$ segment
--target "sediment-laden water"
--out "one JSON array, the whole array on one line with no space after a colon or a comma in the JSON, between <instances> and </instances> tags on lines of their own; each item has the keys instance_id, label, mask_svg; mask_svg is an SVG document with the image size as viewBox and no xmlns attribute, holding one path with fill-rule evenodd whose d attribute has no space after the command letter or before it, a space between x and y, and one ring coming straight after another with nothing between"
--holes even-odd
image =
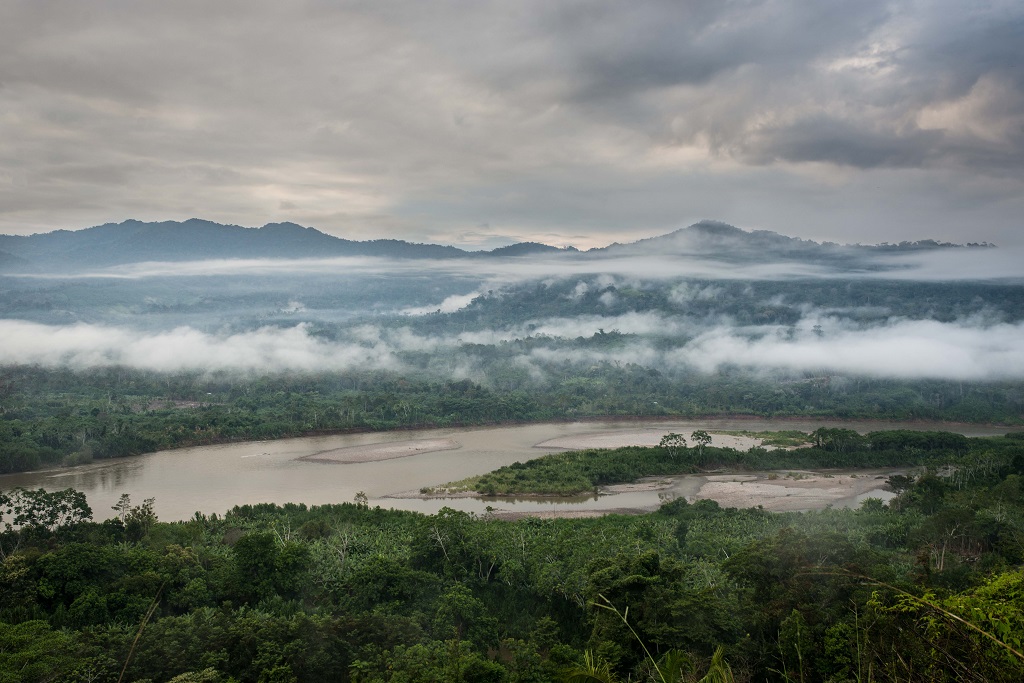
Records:
<instances>
[{"instance_id":1,"label":"sediment-laden water","mask_svg":"<svg viewBox=\"0 0 1024 683\"><path fill-rule=\"evenodd\" d=\"M154 497L156 514L162 521L189 519L196 511L221 514L235 505L260 502L321 504L351 502L359 491L367 494L369 504L432 513L443 507L482 513L489 507L506 512L551 513L654 509L667 496L694 496L707 482L699 477L674 478L662 486L639 487L612 495L533 499L485 499L475 498L423 499L414 495L422 488L481 474L502 466L539 457L551 450L536 445L551 442L560 447L656 443L664 432L688 434L694 430L813 430L822 426L842 426L864 432L882 429L940 429L975 436L1002 434L1006 428L984 426L859 422L734 419L709 419L684 421L600 421L536 424L488 428L441 429L314 437L189 448L105 461L72 468L0 476L0 491L19 487L55 490L73 487L86 493L96 519L106 518L122 493L128 493L135 503ZM425 450L422 443L443 444L447 450ZM867 494L862 492L837 504L853 504Z\"/></svg>"}]
</instances>

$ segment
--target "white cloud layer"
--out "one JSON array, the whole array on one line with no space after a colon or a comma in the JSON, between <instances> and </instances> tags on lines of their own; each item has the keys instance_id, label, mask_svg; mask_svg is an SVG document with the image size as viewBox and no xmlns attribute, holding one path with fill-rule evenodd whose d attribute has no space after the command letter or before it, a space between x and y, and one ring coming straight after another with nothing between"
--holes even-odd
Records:
<instances>
[{"instance_id":1,"label":"white cloud layer","mask_svg":"<svg viewBox=\"0 0 1024 683\"><path fill-rule=\"evenodd\" d=\"M1024 379L1024 324L1000 324L982 327L928 320L901 320L876 328L825 330L820 338L805 331L793 340L784 331L752 340L729 328L718 328L705 333L669 356L669 361L690 365L706 372L711 372L725 365L807 372L835 372L843 374L901 378L938 378L962 380Z\"/></svg>"},{"instance_id":2,"label":"white cloud layer","mask_svg":"<svg viewBox=\"0 0 1024 683\"><path fill-rule=\"evenodd\" d=\"M214 259L198 261L144 262L74 273L20 274L12 277L43 279L139 279L169 277L273 276L277 277L323 275L411 275L416 274L464 276L481 279L485 284L470 293L450 296L438 304L408 309L409 314L456 311L493 286L550 277L595 276L602 287L615 282L615 276L643 280L692 278L706 280L847 279L891 279L929 281L1024 279L1024 246L994 248L954 248L893 253L878 253L849 260L824 263L773 260L768 253L761 262L731 262L695 253L649 250L645 252L581 257L565 255L538 255L527 258L449 259L419 259L397 260L374 257L347 257L312 259ZM672 293L674 302L713 299L719 291L715 288L683 284ZM581 281L572 294L579 299L591 286Z\"/></svg>"},{"instance_id":3,"label":"white cloud layer","mask_svg":"<svg viewBox=\"0 0 1024 683\"><path fill-rule=\"evenodd\" d=\"M686 332L684 320L634 313L618 316L544 320L524 329L465 334L457 339L417 335L406 328L385 331L369 325L350 330L350 341L328 341L316 338L304 324L288 328L266 327L243 333L213 335L185 327L159 333L146 333L118 327L90 325L51 326L15 320L0 320L0 362L75 367L123 365L154 371L223 370L250 372L404 369L399 354L410 351L438 353L447 375L483 380L472 361L456 350L463 343L487 344L539 334L569 338L593 335L599 327L637 334L639 338L611 348L536 348L515 359L536 374L535 362L632 363L659 369L713 372L725 366L797 373L832 373L888 378L932 378L962 380L1024 380L1024 324L983 324L977 321L946 323L929 320L895 320L882 325L863 328L829 319L807 318L794 328L738 328L721 325L705 331L669 350L650 342L655 337Z\"/></svg>"},{"instance_id":4,"label":"white cloud layer","mask_svg":"<svg viewBox=\"0 0 1024 683\"><path fill-rule=\"evenodd\" d=\"M16 320L0 320L0 363L84 367L122 365L148 370L171 372L182 370L222 370L266 372L286 370L316 371L341 371L355 369L395 369L400 365L385 346L327 342L310 335L307 326L301 324L290 328L265 327L249 332L219 335L204 333L188 327L157 333L145 333L123 328L82 324L67 326L51 326Z\"/></svg>"},{"instance_id":5,"label":"white cloud layer","mask_svg":"<svg viewBox=\"0 0 1024 683\"><path fill-rule=\"evenodd\" d=\"M452 295L447 297L439 304L408 308L400 312L413 315L421 315L438 312L443 313L451 313L466 307L483 292L475 291L467 294L459 295Z\"/></svg>"}]
</instances>

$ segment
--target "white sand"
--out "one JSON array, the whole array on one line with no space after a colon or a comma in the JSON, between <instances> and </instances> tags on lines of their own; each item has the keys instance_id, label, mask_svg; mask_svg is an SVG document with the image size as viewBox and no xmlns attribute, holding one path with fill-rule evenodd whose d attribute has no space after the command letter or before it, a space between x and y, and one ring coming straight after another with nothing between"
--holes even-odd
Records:
<instances>
[{"instance_id":1,"label":"white sand","mask_svg":"<svg viewBox=\"0 0 1024 683\"><path fill-rule=\"evenodd\" d=\"M888 476L907 472L890 470L848 470L844 471L789 471L646 478L634 483L602 487L601 494L608 497L608 503L614 503L617 494L671 491L671 497L681 496L692 502L703 499L714 500L724 507L750 508L760 506L772 512L785 512L823 509L830 505L839 506L858 505L856 498L885 487L885 480ZM632 507L619 506L596 509L575 510L568 507L552 510L495 510L490 514L501 519L519 519L525 517L558 518L584 518L612 514L641 514L650 512L664 501L660 500L647 505ZM892 493L881 493L879 497L888 498ZM788 475L799 475L805 478L796 479Z\"/></svg>"},{"instance_id":2,"label":"white sand","mask_svg":"<svg viewBox=\"0 0 1024 683\"><path fill-rule=\"evenodd\" d=\"M347 447L323 451L299 458L299 460L337 464L348 464L381 461L432 452L458 449L462 445L453 439L424 439L373 444Z\"/></svg>"},{"instance_id":3,"label":"white sand","mask_svg":"<svg viewBox=\"0 0 1024 683\"><path fill-rule=\"evenodd\" d=\"M798 480L787 476L788 472L775 472L776 479L769 479L769 473L705 476L705 482L695 495L695 499L712 499L724 507L737 507L741 508L761 506L770 511L792 511L824 508L830 504L841 504L855 497L883 487L886 479L893 471L868 471L823 473L819 472L793 472L805 477Z\"/></svg>"}]
</instances>

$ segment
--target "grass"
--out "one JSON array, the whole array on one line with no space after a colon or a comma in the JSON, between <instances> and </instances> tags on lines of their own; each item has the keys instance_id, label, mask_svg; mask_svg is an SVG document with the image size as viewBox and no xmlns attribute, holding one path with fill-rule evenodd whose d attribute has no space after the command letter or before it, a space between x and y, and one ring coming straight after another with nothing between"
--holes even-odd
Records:
<instances>
[{"instance_id":1,"label":"grass","mask_svg":"<svg viewBox=\"0 0 1024 683\"><path fill-rule=\"evenodd\" d=\"M760 439L762 446L789 447L800 447L812 443L809 434L796 430L766 431L734 430L725 431L721 430L716 430L712 433Z\"/></svg>"}]
</instances>

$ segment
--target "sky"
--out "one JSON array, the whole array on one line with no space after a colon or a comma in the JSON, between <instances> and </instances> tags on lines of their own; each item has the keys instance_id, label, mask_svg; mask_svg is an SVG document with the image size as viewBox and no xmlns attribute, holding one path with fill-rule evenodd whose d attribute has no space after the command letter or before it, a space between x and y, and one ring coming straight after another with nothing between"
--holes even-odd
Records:
<instances>
[{"instance_id":1,"label":"sky","mask_svg":"<svg viewBox=\"0 0 1024 683\"><path fill-rule=\"evenodd\" d=\"M539 0L202 1L0 1L0 234L26 234L112 222L198 218L248 226L288 220L349 239L395 238L481 249L527 240L586 248L663 234L705 218L817 240L870 243L925 239L1024 246L1024 4L1019 1L717 0L552 2Z\"/></svg>"}]
</instances>

